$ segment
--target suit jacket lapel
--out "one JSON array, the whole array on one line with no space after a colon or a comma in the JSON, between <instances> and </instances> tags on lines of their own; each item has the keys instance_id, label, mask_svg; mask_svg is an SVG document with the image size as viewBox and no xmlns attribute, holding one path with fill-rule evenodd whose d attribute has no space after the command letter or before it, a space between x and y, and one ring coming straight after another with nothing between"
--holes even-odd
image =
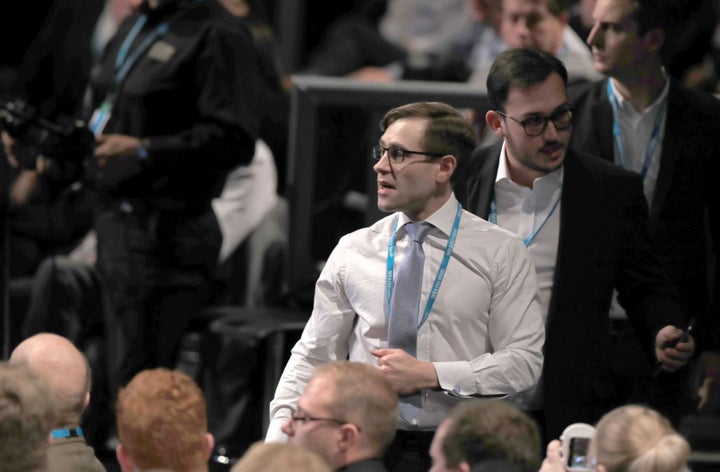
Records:
<instances>
[{"instance_id":1,"label":"suit jacket lapel","mask_svg":"<svg viewBox=\"0 0 720 472\"><path fill-rule=\"evenodd\" d=\"M468 201L471 206L469 210L475 213L482 218L487 219L489 214L491 202L494 196L494 185L497 173L502 145L502 142L486 148L481 148L473 157L478 160L473 183L468 191Z\"/></svg>"},{"instance_id":2,"label":"suit jacket lapel","mask_svg":"<svg viewBox=\"0 0 720 472\"><path fill-rule=\"evenodd\" d=\"M676 163L683 150L683 144L685 133L685 120L682 119L687 105L677 91L677 84L672 80L667 99L668 103L665 128L661 145L660 165L654 193L650 208L650 218L658 217L667 197Z\"/></svg>"},{"instance_id":3,"label":"suit jacket lapel","mask_svg":"<svg viewBox=\"0 0 720 472\"><path fill-rule=\"evenodd\" d=\"M607 80L602 82L603 87L598 90L598 95L592 107L592 114L594 121L597 125L591 130L597 143L598 156L614 161L615 149L613 134L614 119L612 109L607 94Z\"/></svg>"},{"instance_id":4,"label":"suit jacket lapel","mask_svg":"<svg viewBox=\"0 0 720 472\"><path fill-rule=\"evenodd\" d=\"M583 167L578 161L573 151L568 150L565 157L564 164L561 202L560 211L560 225L552 293L550 298L546 326L550 326L558 303L568 296L572 297L574 293L562 289L574 285L562 282L565 277L575 277L582 272L582 266L586 258L586 245L577 243L592 237L587 231L591 226L587 220L588 216L587 208L593 206L587 204L596 198L590 188L586 185L589 180Z\"/></svg>"}]
</instances>

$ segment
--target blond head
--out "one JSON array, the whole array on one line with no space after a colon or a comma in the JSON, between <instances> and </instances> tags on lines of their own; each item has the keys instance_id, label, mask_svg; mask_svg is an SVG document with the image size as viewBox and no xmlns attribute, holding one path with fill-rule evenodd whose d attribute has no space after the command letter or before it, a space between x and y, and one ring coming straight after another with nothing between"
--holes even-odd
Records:
<instances>
[{"instance_id":1,"label":"blond head","mask_svg":"<svg viewBox=\"0 0 720 472\"><path fill-rule=\"evenodd\" d=\"M687 470L687 463L691 451L688 442L674 430L668 420L652 409L638 405L628 405L613 410L601 418L596 427L597 431L594 441L597 462L605 467L608 472L622 471L635 472L681 472Z\"/></svg>"}]
</instances>

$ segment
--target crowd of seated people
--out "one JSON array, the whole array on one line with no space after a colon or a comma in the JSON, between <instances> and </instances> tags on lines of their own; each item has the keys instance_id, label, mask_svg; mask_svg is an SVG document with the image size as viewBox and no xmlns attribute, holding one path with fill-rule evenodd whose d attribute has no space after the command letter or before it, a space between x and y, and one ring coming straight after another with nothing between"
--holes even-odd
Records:
<instances>
[{"instance_id":1,"label":"crowd of seated people","mask_svg":"<svg viewBox=\"0 0 720 472\"><path fill-rule=\"evenodd\" d=\"M200 387L185 373L160 368L141 371L119 393L116 407L119 441L116 449L117 463L100 464L83 440L82 431L69 416L67 392L87 393L82 356L67 339L44 333L26 341L14 352L12 362L0 364L0 429L16 440L1 441L3 471L146 471L205 472L216 470L280 472L290 470L303 472L348 471L393 471L383 465L381 455L394 436L393 418L398 402L389 382L375 369L363 363L340 361L322 366L305 392L303 408L294 414L290 444L255 442L236 462L221 469L210 460L214 439L207 429L206 402ZM560 472L581 468L611 472L625 470L640 472L686 472L692 464L690 445L658 411L644 405L629 404L607 412L586 435L590 442L574 450L562 442L576 441L575 437L556 438L548 444L546 458L542 459L539 429L535 420L510 402L500 399L474 399L453 407L435 434L430 449L433 472L463 471ZM47 369L52 365L79 373L67 379ZM54 348L61 353L60 359L51 362L42 356ZM76 415L84 406L76 406L72 415Z\"/></svg>"},{"instance_id":2,"label":"crowd of seated people","mask_svg":"<svg viewBox=\"0 0 720 472\"><path fill-rule=\"evenodd\" d=\"M521 349L533 354L522 377L490 375L508 391L484 391L479 379L495 366L460 345L450 361L433 357L436 346L420 334L423 329L442 339L469 336L470 325L437 322L433 315L449 306L443 283L433 312L432 277L443 260L428 249L451 239L452 218L446 229L435 219L430 233L420 305L417 351L404 358L388 346L390 323L367 326L360 314L370 303L346 283L345 261L334 260L321 277L314 311L343 306L340 331L313 339L333 313L314 313L282 381L282 402L275 404L276 435L252 447L234 470L295 466L307 470L397 470L387 451L417 448L421 470L564 470L559 433L571 418L596 425L589 455L599 470L682 471L689 466L691 448L698 444L695 418L718 416L718 359L720 336L720 194L712 179L720 169L720 109L711 68L682 67L673 35L689 24L698 26L697 37L678 37L708 64L718 47L700 42L718 14L710 7L702 20L663 2L640 0L599 0L582 3L592 20L584 34L570 23L571 6L560 0L466 0L435 2L387 1L383 14L339 25L299 72L341 76L353 80L454 80L485 90L493 100L491 110L478 119L488 128L464 166L436 137L409 141L404 121L386 123L377 153L378 204L385 210L416 216L413 205L392 200L410 188L410 199L438 198L439 192L423 193L440 182L464 210L501 227L498 233L533 237L506 254L536 269L523 287L537 283L538 300L528 303L528 318L545 325L544 344L527 334ZM94 175L117 171L121 180L108 188L102 179L58 188L41 182L55 170L52 158L27 161L23 138L4 131L5 157L15 164L11 198L15 234L30 244L28 277L38 268L29 313L17 317L25 326L11 357L0 368L31 383L36 376L51 395L55 418L39 434L51 438L37 470L79 470L62 464L67 460L85 461L84 470L103 470L96 456L107 451L107 439L119 440L116 463L123 469L209 470L214 444L202 414L188 420L148 400L163 395L166 381L172 394L191 389L187 412L203 408L202 383L173 371L187 320L212 302L216 270L273 206L282 189L289 92L270 31L245 2L206 0L206 4L177 0L125 5L118 20L108 15L121 1L106 0L75 43L88 45L102 26L109 54L103 58L83 49L83 70L70 68L78 60L69 53L47 98L31 88L22 93L50 116L83 112L95 126ZM127 426L141 421L187 420L202 436L181 455L174 440L149 441L151 426ZM493 323L494 306L488 308L486 354L519 341ZM147 38L147 48L118 79L117 59L136 37ZM351 64L341 71L331 69L345 34L359 34L351 50L367 57L343 57ZM526 50L550 67L547 75L526 75L519 68ZM411 244L402 225L391 234L397 253L395 278ZM422 413L408 421L392 402L400 394L401 406L417 393ZM377 251L384 264L347 266L375 270L383 287L387 280L388 241ZM180 51L192 51L193 79L173 67ZM172 91L154 89L158 64L166 65ZM194 42L173 29L186 24L204 25L195 32L207 41ZM193 109L192 118L163 109L186 108L171 97L178 92ZM237 65L239 56L249 66L223 69L210 49ZM298 357L319 368L295 378ZM378 294L378 310L391 307L391 289ZM43 62L32 56L34 71L20 79L40 78ZM95 334L103 337L101 351L84 352ZM59 88L82 74L82 91ZM152 393L132 393L155 382L153 375L163 379ZM43 37L46 54L57 55L56 46ZM488 272L487 279L504 287L503 276ZM403 389L402 382L422 377L424 383ZM536 449L548 445L543 465ZM293 447L269 444L286 437ZM109 417L100 438L92 434ZM452 261L447 277L457 277Z\"/></svg>"}]
</instances>

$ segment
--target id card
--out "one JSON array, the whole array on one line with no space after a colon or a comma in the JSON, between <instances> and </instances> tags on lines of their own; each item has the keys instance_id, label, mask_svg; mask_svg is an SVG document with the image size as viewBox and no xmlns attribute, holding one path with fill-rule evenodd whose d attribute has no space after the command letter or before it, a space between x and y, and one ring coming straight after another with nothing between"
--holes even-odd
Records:
<instances>
[{"instance_id":1,"label":"id card","mask_svg":"<svg viewBox=\"0 0 720 472\"><path fill-rule=\"evenodd\" d=\"M112 112L113 103L109 100L105 100L94 112L89 122L89 127L93 134L97 136L103 133L103 131L109 120Z\"/></svg>"}]
</instances>

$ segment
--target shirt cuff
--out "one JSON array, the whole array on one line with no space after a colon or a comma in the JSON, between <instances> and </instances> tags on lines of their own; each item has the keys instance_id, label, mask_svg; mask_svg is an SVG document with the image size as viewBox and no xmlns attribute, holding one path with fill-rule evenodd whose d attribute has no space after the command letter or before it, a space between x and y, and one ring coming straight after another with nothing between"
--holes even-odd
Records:
<instances>
[{"instance_id":1,"label":"shirt cuff","mask_svg":"<svg viewBox=\"0 0 720 472\"><path fill-rule=\"evenodd\" d=\"M444 390L449 391L457 395L473 395L478 393L474 379L474 374L469 363L465 361L454 361L452 362L434 362L434 364L440 386Z\"/></svg>"},{"instance_id":2,"label":"shirt cuff","mask_svg":"<svg viewBox=\"0 0 720 472\"><path fill-rule=\"evenodd\" d=\"M265 443L283 443L287 442L288 438L286 434L282 432L281 428L283 424L286 420L276 419L270 422L265 438Z\"/></svg>"}]
</instances>

